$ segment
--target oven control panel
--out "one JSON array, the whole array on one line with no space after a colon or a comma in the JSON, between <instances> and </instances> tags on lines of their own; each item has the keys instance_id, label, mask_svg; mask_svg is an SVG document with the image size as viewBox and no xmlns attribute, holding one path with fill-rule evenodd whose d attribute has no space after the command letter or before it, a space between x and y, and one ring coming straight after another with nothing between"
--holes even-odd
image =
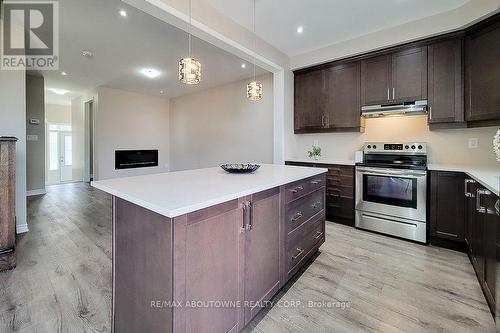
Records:
<instances>
[{"instance_id":1,"label":"oven control panel","mask_svg":"<svg viewBox=\"0 0 500 333\"><path fill-rule=\"evenodd\" d=\"M420 143L416 142L408 143L379 143L366 143L363 150L365 154L406 154L423 155L427 154L427 147L426 143Z\"/></svg>"}]
</instances>

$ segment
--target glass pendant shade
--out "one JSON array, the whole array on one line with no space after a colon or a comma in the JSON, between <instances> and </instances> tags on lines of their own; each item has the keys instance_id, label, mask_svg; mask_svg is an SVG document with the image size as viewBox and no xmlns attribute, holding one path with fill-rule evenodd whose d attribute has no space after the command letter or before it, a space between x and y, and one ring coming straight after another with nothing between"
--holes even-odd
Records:
<instances>
[{"instance_id":1,"label":"glass pendant shade","mask_svg":"<svg viewBox=\"0 0 500 333\"><path fill-rule=\"evenodd\" d=\"M179 80L184 83L190 85L194 84L198 84L201 80L201 63L197 60L193 58L184 58L179 61Z\"/></svg>"},{"instance_id":2,"label":"glass pendant shade","mask_svg":"<svg viewBox=\"0 0 500 333\"><path fill-rule=\"evenodd\" d=\"M261 100L263 95L263 88L262 83L255 81L253 81L247 84L247 97L249 100L256 101Z\"/></svg>"}]
</instances>

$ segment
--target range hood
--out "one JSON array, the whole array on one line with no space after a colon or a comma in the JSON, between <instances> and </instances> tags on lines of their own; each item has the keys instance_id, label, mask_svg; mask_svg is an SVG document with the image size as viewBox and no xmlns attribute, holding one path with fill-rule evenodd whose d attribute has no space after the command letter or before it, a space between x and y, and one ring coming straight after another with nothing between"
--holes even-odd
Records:
<instances>
[{"instance_id":1,"label":"range hood","mask_svg":"<svg viewBox=\"0 0 500 333\"><path fill-rule=\"evenodd\" d=\"M418 101L412 102L407 102L399 104L382 105L366 106L362 107L361 111L363 116L367 118L372 118L390 116L398 116L421 115L427 113L427 100L422 100Z\"/></svg>"}]
</instances>

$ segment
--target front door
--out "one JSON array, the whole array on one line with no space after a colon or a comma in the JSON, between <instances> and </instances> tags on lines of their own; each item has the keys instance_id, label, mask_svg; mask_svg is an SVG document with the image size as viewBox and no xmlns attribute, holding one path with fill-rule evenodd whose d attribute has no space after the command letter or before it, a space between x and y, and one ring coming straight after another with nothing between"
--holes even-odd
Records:
<instances>
[{"instance_id":1,"label":"front door","mask_svg":"<svg viewBox=\"0 0 500 333\"><path fill-rule=\"evenodd\" d=\"M72 181L72 132L59 132L59 141L60 145L59 150L60 154L60 158L59 162L60 166L60 182L67 182Z\"/></svg>"}]
</instances>

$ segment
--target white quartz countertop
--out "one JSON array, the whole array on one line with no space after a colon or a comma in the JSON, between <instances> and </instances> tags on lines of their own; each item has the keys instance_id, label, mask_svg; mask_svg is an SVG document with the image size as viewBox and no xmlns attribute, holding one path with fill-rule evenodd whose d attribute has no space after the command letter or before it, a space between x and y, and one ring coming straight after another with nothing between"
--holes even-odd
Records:
<instances>
[{"instance_id":1,"label":"white quartz countertop","mask_svg":"<svg viewBox=\"0 0 500 333\"><path fill-rule=\"evenodd\" d=\"M256 172L249 174L230 174L224 171L219 167L183 171L98 181L90 183L93 187L167 217L172 218L215 205L248 195L327 172L327 169L276 165L263 165Z\"/></svg>"},{"instance_id":2,"label":"white quartz countertop","mask_svg":"<svg viewBox=\"0 0 500 333\"><path fill-rule=\"evenodd\" d=\"M440 171L451 171L462 172L466 174L494 193L498 196L500 189L500 166L497 168L492 168L469 166L462 165L442 164L429 164L428 167L429 170Z\"/></svg>"},{"instance_id":3,"label":"white quartz countertop","mask_svg":"<svg viewBox=\"0 0 500 333\"><path fill-rule=\"evenodd\" d=\"M353 166L355 165L355 161L353 160L330 159L328 158L319 158L318 160L314 160L306 158L288 158L290 159L286 159L286 161L295 162L305 163L324 164L344 165Z\"/></svg>"}]
</instances>

